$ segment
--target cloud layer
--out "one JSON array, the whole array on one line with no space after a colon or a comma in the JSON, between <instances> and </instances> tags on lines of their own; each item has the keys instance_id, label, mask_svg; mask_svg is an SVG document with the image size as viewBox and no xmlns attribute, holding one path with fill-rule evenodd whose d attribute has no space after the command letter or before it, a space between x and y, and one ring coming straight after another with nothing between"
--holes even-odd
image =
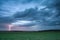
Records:
<instances>
[{"instance_id":1,"label":"cloud layer","mask_svg":"<svg viewBox=\"0 0 60 40\"><path fill-rule=\"evenodd\" d=\"M37 31L38 30L60 29L59 25L60 26L60 12L59 11L60 11L59 5L60 5L60 3L59 3L60 1L59 2L54 0L52 1L52 0L2 0L0 1L0 30L4 29L3 30L8 30L8 25L14 25L13 28L11 30L26 30L26 31L34 31L34 30ZM29 21L30 23L27 23ZM15 26L14 24L16 24ZM58 4L58 5L55 5ZM56 2L56 4L55 3ZM23 20L21 21L21 20ZM15 23L13 24L13 23ZM21 25L21 24L23 24ZM22 21L23 21L23 22ZM33 22L34 21L34 22ZM26 24L26 25L25 25Z\"/></svg>"}]
</instances>

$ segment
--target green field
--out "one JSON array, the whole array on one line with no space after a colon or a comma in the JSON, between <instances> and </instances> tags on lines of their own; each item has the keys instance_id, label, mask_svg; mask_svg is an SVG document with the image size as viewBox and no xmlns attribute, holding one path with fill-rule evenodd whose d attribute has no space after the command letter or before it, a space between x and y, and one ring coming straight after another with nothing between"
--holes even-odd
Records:
<instances>
[{"instance_id":1,"label":"green field","mask_svg":"<svg viewBox=\"0 0 60 40\"><path fill-rule=\"evenodd\" d=\"M60 40L60 31L44 31L42 32L0 32L0 40Z\"/></svg>"}]
</instances>

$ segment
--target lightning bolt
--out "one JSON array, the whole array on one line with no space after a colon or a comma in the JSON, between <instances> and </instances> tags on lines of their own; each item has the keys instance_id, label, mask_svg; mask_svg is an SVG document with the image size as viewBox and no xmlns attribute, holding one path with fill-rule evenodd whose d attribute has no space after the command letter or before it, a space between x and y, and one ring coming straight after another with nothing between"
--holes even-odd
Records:
<instances>
[{"instance_id":1,"label":"lightning bolt","mask_svg":"<svg viewBox=\"0 0 60 40\"><path fill-rule=\"evenodd\" d=\"M10 30L11 32L13 25L9 25L8 28L9 32Z\"/></svg>"}]
</instances>

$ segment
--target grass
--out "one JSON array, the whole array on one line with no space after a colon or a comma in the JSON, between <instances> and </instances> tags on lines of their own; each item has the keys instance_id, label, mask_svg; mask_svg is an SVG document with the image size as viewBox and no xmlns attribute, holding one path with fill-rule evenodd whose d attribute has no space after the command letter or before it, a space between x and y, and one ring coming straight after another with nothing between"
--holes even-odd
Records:
<instances>
[{"instance_id":1,"label":"grass","mask_svg":"<svg viewBox=\"0 0 60 40\"><path fill-rule=\"evenodd\" d=\"M60 31L41 31L39 32L0 32L0 40L60 40Z\"/></svg>"}]
</instances>

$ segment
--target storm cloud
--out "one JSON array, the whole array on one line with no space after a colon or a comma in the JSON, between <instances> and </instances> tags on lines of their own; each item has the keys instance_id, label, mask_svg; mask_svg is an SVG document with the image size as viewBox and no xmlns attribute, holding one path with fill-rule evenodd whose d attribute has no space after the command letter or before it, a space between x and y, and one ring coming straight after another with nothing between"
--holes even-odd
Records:
<instances>
[{"instance_id":1,"label":"storm cloud","mask_svg":"<svg viewBox=\"0 0 60 40\"><path fill-rule=\"evenodd\" d=\"M53 0L53 1L52 0L0 0L0 29L6 30L7 28L6 28L7 26L5 26L10 24L11 25L12 23L15 23L16 25L14 25L14 27L12 28L12 31L14 29L14 30L26 30L26 31L30 31L31 29L32 31L35 30L36 31L36 30L49 30L49 29L60 29L59 25L60 26L60 3L59 3L60 1ZM22 24L23 26L21 27L20 23L21 24L21 22L20 22L22 20L23 21ZM28 21L32 21L29 24L27 24ZM23 24L26 23L26 25ZM34 23L33 23L34 20ZM17 24L16 23L17 23ZM19 24L18 23L19 23ZM18 24L18 25L17 24ZM20 27L20 28L19 28Z\"/></svg>"}]
</instances>

